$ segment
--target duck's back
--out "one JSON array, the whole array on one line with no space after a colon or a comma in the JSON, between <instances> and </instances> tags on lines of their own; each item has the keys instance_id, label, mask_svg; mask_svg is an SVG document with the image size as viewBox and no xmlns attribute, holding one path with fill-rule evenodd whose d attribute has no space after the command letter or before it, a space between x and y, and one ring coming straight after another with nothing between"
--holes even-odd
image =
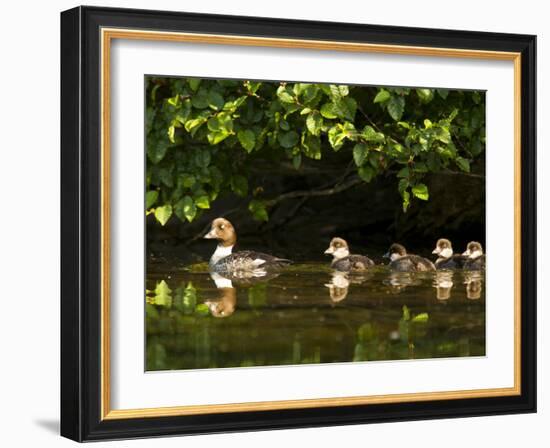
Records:
<instances>
[{"instance_id":1,"label":"duck's back","mask_svg":"<svg viewBox=\"0 0 550 448\"><path fill-rule=\"evenodd\" d=\"M466 270L481 270L485 269L485 255L482 255L474 259L469 259L465 261L463 268Z\"/></svg>"},{"instance_id":2,"label":"duck's back","mask_svg":"<svg viewBox=\"0 0 550 448\"><path fill-rule=\"evenodd\" d=\"M339 271L346 272L359 272L367 270L369 267L374 266L374 262L369 258L365 256L359 255L349 255L349 256L342 258L332 262L331 267Z\"/></svg>"},{"instance_id":3,"label":"duck's back","mask_svg":"<svg viewBox=\"0 0 550 448\"><path fill-rule=\"evenodd\" d=\"M278 269L290 264L292 264L290 260L275 257L275 256L253 251L238 251L240 252L233 253L217 261L212 267L215 271L220 272L253 271L259 269Z\"/></svg>"},{"instance_id":4,"label":"duck's back","mask_svg":"<svg viewBox=\"0 0 550 448\"><path fill-rule=\"evenodd\" d=\"M403 272L418 272L433 271L436 269L434 264L429 260L420 256L410 254L412 255L406 255L391 262L390 266L393 270Z\"/></svg>"},{"instance_id":5,"label":"duck's back","mask_svg":"<svg viewBox=\"0 0 550 448\"><path fill-rule=\"evenodd\" d=\"M435 262L435 266L437 270L448 269L455 269L462 268L467 260L463 255L456 254L448 258L443 259L439 259Z\"/></svg>"}]
</instances>

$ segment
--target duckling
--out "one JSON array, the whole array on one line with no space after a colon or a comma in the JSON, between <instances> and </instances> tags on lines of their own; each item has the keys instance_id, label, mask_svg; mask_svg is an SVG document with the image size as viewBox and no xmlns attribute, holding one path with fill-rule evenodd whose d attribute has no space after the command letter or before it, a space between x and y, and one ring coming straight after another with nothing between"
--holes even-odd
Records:
<instances>
[{"instance_id":1,"label":"duckling","mask_svg":"<svg viewBox=\"0 0 550 448\"><path fill-rule=\"evenodd\" d=\"M343 238L336 237L331 240L329 248L323 253L333 255L333 260L331 263L331 267L337 271L346 272L362 272L368 270L369 267L374 266L374 262L369 258L365 256L352 254L349 253L349 248L347 243Z\"/></svg>"},{"instance_id":2,"label":"duckling","mask_svg":"<svg viewBox=\"0 0 550 448\"><path fill-rule=\"evenodd\" d=\"M404 272L411 272L434 271L436 266L429 260L420 256L411 254L407 254L405 247L400 244L395 243L390 246L388 252L383 256L390 259L390 267L392 270Z\"/></svg>"},{"instance_id":3,"label":"duckling","mask_svg":"<svg viewBox=\"0 0 550 448\"><path fill-rule=\"evenodd\" d=\"M485 257L481 244L478 242L472 241L467 244L467 249L462 255L467 258L464 264L463 268L466 270L481 270L485 269Z\"/></svg>"},{"instance_id":4,"label":"duckling","mask_svg":"<svg viewBox=\"0 0 550 448\"><path fill-rule=\"evenodd\" d=\"M217 247L210 259L209 264L210 271L231 276L242 276L244 273L247 276L261 277L266 276L269 270L277 270L292 263L290 260L276 257L271 255L253 251L240 251L232 254L233 248L237 240L236 232L232 224L227 219L221 218L216 218L212 222L210 231L203 237L206 239L216 239L218 243Z\"/></svg>"},{"instance_id":5,"label":"duckling","mask_svg":"<svg viewBox=\"0 0 550 448\"><path fill-rule=\"evenodd\" d=\"M462 268L466 258L462 255L457 254L453 254L453 251L451 243L448 239L439 239L436 244L436 248L431 253L439 256L435 262L435 266L437 270L445 269L449 269Z\"/></svg>"}]
</instances>

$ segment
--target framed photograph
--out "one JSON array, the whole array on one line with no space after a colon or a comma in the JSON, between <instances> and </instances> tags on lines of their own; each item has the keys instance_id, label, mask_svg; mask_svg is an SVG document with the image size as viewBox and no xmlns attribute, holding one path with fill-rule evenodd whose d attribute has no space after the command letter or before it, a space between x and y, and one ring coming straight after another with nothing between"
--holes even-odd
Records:
<instances>
[{"instance_id":1,"label":"framed photograph","mask_svg":"<svg viewBox=\"0 0 550 448\"><path fill-rule=\"evenodd\" d=\"M61 13L62 324L61 434L76 441L536 412L536 321L535 36L87 7L79 7Z\"/></svg>"}]
</instances>

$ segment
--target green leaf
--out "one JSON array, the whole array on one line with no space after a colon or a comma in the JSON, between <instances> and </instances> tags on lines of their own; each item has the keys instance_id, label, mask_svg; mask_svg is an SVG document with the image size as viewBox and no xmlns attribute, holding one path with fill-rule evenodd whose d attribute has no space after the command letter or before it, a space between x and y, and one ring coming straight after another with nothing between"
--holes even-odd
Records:
<instances>
[{"instance_id":1,"label":"green leaf","mask_svg":"<svg viewBox=\"0 0 550 448\"><path fill-rule=\"evenodd\" d=\"M317 111L312 111L308 116L306 120L306 125L309 132L314 135L317 136L319 135L323 124L323 120L319 112Z\"/></svg>"},{"instance_id":2,"label":"green leaf","mask_svg":"<svg viewBox=\"0 0 550 448\"><path fill-rule=\"evenodd\" d=\"M369 165L364 165L358 168L358 174L361 179L365 182L369 183L375 175L376 173L374 169Z\"/></svg>"},{"instance_id":3,"label":"green leaf","mask_svg":"<svg viewBox=\"0 0 550 448\"><path fill-rule=\"evenodd\" d=\"M445 89L436 89L440 97L445 100L447 97L449 93L449 90Z\"/></svg>"},{"instance_id":4,"label":"green leaf","mask_svg":"<svg viewBox=\"0 0 550 448\"><path fill-rule=\"evenodd\" d=\"M197 207L203 209L209 209L210 207L210 201L208 196L206 195L202 195L198 197L197 197L194 202Z\"/></svg>"},{"instance_id":5,"label":"green leaf","mask_svg":"<svg viewBox=\"0 0 550 448\"><path fill-rule=\"evenodd\" d=\"M277 90L277 95L281 102L284 103L288 104L295 103L295 99L289 91L286 86L280 86Z\"/></svg>"},{"instance_id":6,"label":"green leaf","mask_svg":"<svg viewBox=\"0 0 550 448\"><path fill-rule=\"evenodd\" d=\"M407 306L405 305L403 305L402 310L403 313L402 320L407 321L411 320L410 319L410 312Z\"/></svg>"},{"instance_id":7,"label":"green leaf","mask_svg":"<svg viewBox=\"0 0 550 448\"><path fill-rule=\"evenodd\" d=\"M399 178L408 178L410 174L409 172L409 168L408 167L404 167L398 172L396 176Z\"/></svg>"},{"instance_id":8,"label":"green leaf","mask_svg":"<svg viewBox=\"0 0 550 448\"><path fill-rule=\"evenodd\" d=\"M233 121L230 115L224 112L213 117L208 120L208 128L210 132L206 135L210 144L215 145L226 139L228 137L233 133Z\"/></svg>"},{"instance_id":9,"label":"green leaf","mask_svg":"<svg viewBox=\"0 0 550 448\"><path fill-rule=\"evenodd\" d=\"M151 190L146 192L146 209L148 209L152 207L156 202L158 198L159 192L156 190Z\"/></svg>"},{"instance_id":10,"label":"green leaf","mask_svg":"<svg viewBox=\"0 0 550 448\"><path fill-rule=\"evenodd\" d=\"M352 139L356 131L354 125L348 122L343 123L345 124L338 124L329 129L328 134L329 142L335 151L338 151L343 145L345 138Z\"/></svg>"},{"instance_id":11,"label":"green leaf","mask_svg":"<svg viewBox=\"0 0 550 448\"><path fill-rule=\"evenodd\" d=\"M195 313L201 316L207 316L210 314L210 310L207 304L203 303L201 304L197 304L195 308Z\"/></svg>"},{"instance_id":12,"label":"green leaf","mask_svg":"<svg viewBox=\"0 0 550 448\"><path fill-rule=\"evenodd\" d=\"M163 226L164 226L171 216L172 214L172 206L168 204L165 205L160 207L155 208L154 215L158 222Z\"/></svg>"},{"instance_id":13,"label":"green leaf","mask_svg":"<svg viewBox=\"0 0 550 448\"><path fill-rule=\"evenodd\" d=\"M428 313L421 313L413 317L412 322L423 323L427 322L429 320L429 316Z\"/></svg>"},{"instance_id":14,"label":"green leaf","mask_svg":"<svg viewBox=\"0 0 550 448\"><path fill-rule=\"evenodd\" d=\"M335 102L341 100L341 99L349 94L349 87L346 85L330 85L329 87L330 95L331 99Z\"/></svg>"},{"instance_id":15,"label":"green leaf","mask_svg":"<svg viewBox=\"0 0 550 448\"><path fill-rule=\"evenodd\" d=\"M219 93L215 91L212 90L208 92L208 103L209 107L215 110L220 110L223 108L224 104L224 100L223 96Z\"/></svg>"},{"instance_id":16,"label":"green leaf","mask_svg":"<svg viewBox=\"0 0 550 448\"><path fill-rule=\"evenodd\" d=\"M470 162L466 159L463 158L459 156L455 159L455 163L458 165L461 170L469 173L470 171Z\"/></svg>"},{"instance_id":17,"label":"green leaf","mask_svg":"<svg viewBox=\"0 0 550 448\"><path fill-rule=\"evenodd\" d=\"M329 119L333 119L338 118L338 116L335 110L334 104L330 103L326 103L321 106L320 111L321 115L325 118Z\"/></svg>"},{"instance_id":18,"label":"green leaf","mask_svg":"<svg viewBox=\"0 0 550 448\"><path fill-rule=\"evenodd\" d=\"M190 188L194 186L196 182L196 180L195 176L188 174L183 174L179 176L179 181L183 188Z\"/></svg>"},{"instance_id":19,"label":"green leaf","mask_svg":"<svg viewBox=\"0 0 550 448\"><path fill-rule=\"evenodd\" d=\"M286 132L279 132L277 138L280 145L285 148L289 149L293 147L297 144L299 140L299 136L297 132L293 130Z\"/></svg>"},{"instance_id":20,"label":"green leaf","mask_svg":"<svg viewBox=\"0 0 550 448\"><path fill-rule=\"evenodd\" d=\"M248 208L252 214L255 220L260 221L268 221L269 218L265 202L258 200L252 200L249 204Z\"/></svg>"},{"instance_id":21,"label":"green leaf","mask_svg":"<svg viewBox=\"0 0 550 448\"><path fill-rule=\"evenodd\" d=\"M262 84L263 83L259 82L247 81L245 84L247 88L247 90L251 93L255 94Z\"/></svg>"},{"instance_id":22,"label":"green leaf","mask_svg":"<svg viewBox=\"0 0 550 448\"><path fill-rule=\"evenodd\" d=\"M403 212L407 212L407 210L410 204L410 194L408 190L404 190L402 193L403 203Z\"/></svg>"},{"instance_id":23,"label":"green leaf","mask_svg":"<svg viewBox=\"0 0 550 448\"><path fill-rule=\"evenodd\" d=\"M159 143L153 142L147 146L147 154L149 158L153 164L158 164L162 160L163 160L167 152L168 148L168 143L164 141L157 142Z\"/></svg>"},{"instance_id":24,"label":"green leaf","mask_svg":"<svg viewBox=\"0 0 550 448\"><path fill-rule=\"evenodd\" d=\"M407 178L401 178L398 184L398 190L401 196L403 196L410 184Z\"/></svg>"},{"instance_id":25,"label":"green leaf","mask_svg":"<svg viewBox=\"0 0 550 448\"><path fill-rule=\"evenodd\" d=\"M404 112L405 102L405 98L401 96L392 96L387 103L387 109L389 114L395 121L399 121L402 117Z\"/></svg>"},{"instance_id":26,"label":"green leaf","mask_svg":"<svg viewBox=\"0 0 550 448\"><path fill-rule=\"evenodd\" d=\"M368 148L366 144L364 143L359 143L354 146L353 151L353 156L355 163L358 167L362 166L367 159L368 155Z\"/></svg>"},{"instance_id":27,"label":"green leaf","mask_svg":"<svg viewBox=\"0 0 550 448\"><path fill-rule=\"evenodd\" d=\"M436 127L434 128L433 129L435 138L440 141L444 143L449 144L451 141L451 135L447 127Z\"/></svg>"},{"instance_id":28,"label":"green leaf","mask_svg":"<svg viewBox=\"0 0 550 448\"><path fill-rule=\"evenodd\" d=\"M244 149L249 153L254 149L256 141L256 137L254 132L251 130L247 129L245 130L240 130L237 134L238 139Z\"/></svg>"},{"instance_id":29,"label":"green leaf","mask_svg":"<svg viewBox=\"0 0 550 448\"><path fill-rule=\"evenodd\" d=\"M302 160L301 154L297 154L293 156L292 160L292 164L294 168L294 169L298 170L300 168Z\"/></svg>"},{"instance_id":30,"label":"green leaf","mask_svg":"<svg viewBox=\"0 0 550 448\"><path fill-rule=\"evenodd\" d=\"M381 89L377 94L374 99L373 102L376 103L383 103L389 100L391 96L391 95L387 90Z\"/></svg>"},{"instance_id":31,"label":"green leaf","mask_svg":"<svg viewBox=\"0 0 550 448\"><path fill-rule=\"evenodd\" d=\"M354 121L357 108L357 104L355 100L351 97L347 97L333 103L333 110L339 118L351 121Z\"/></svg>"},{"instance_id":32,"label":"green leaf","mask_svg":"<svg viewBox=\"0 0 550 448\"><path fill-rule=\"evenodd\" d=\"M208 93L205 89L201 88L196 94L192 96L191 101L192 104L194 108L199 109L204 109L208 107L209 105Z\"/></svg>"},{"instance_id":33,"label":"green leaf","mask_svg":"<svg viewBox=\"0 0 550 448\"><path fill-rule=\"evenodd\" d=\"M206 123L207 119L206 117L200 117L192 119L186 121L184 127L189 133L193 136L200 127L201 126L205 123Z\"/></svg>"},{"instance_id":34,"label":"green leaf","mask_svg":"<svg viewBox=\"0 0 550 448\"><path fill-rule=\"evenodd\" d=\"M180 200L175 204L174 210L177 216L183 221L188 220L186 221L192 222L197 214L197 209L195 204L193 200L190 196L186 196Z\"/></svg>"},{"instance_id":35,"label":"green leaf","mask_svg":"<svg viewBox=\"0 0 550 448\"><path fill-rule=\"evenodd\" d=\"M304 148L304 155L309 158L317 160L321 160L321 144L320 137L312 136L314 135L304 133L302 136L302 145Z\"/></svg>"},{"instance_id":36,"label":"green leaf","mask_svg":"<svg viewBox=\"0 0 550 448\"><path fill-rule=\"evenodd\" d=\"M363 129L361 135L365 140L375 142L384 142L385 138L384 134L380 132L375 131L375 130L372 126L368 125Z\"/></svg>"},{"instance_id":37,"label":"green leaf","mask_svg":"<svg viewBox=\"0 0 550 448\"><path fill-rule=\"evenodd\" d=\"M199 78L190 78L187 80L190 87L194 92L196 92L200 85L201 81L201 79Z\"/></svg>"},{"instance_id":38,"label":"green leaf","mask_svg":"<svg viewBox=\"0 0 550 448\"><path fill-rule=\"evenodd\" d=\"M209 150L207 149L203 149L201 150L197 150L195 154L195 162L199 167L206 168L210 163L211 159L211 155Z\"/></svg>"},{"instance_id":39,"label":"green leaf","mask_svg":"<svg viewBox=\"0 0 550 448\"><path fill-rule=\"evenodd\" d=\"M157 283L154 292L154 304L161 306L171 307L172 303L172 291L164 280Z\"/></svg>"},{"instance_id":40,"label":"green leaf","mask_svg":"<svg viewBox=\"0 0 550 448\"><path fill-rule=\"evenodd\" d=\"M242 197L243 197L247 196L248 192L248 181L245 176L239 175L234 175L231 179L231 188L233 192Z\"/></svg>"},{"instance_id":41,"label":"green leaf","mask_svg":"<svg viewBox=\"0 0 550 448\"><path fill-rule=\"evenodd\" d=\"M412 192L414 196L422 200L426 201L429 199L429 195L428 188L425 184L421 183L417 184L412 187Z\"/></svg>"},{"instance_id":42,"label":"green leaf","mask_svg":"<svg viewBox=\"0 0 550 448\"><path fill-rule=\"evenodd\" d=\"M431 89L427 89L423 88L421 89L416 89L416 92L421 102L426 103L430 102L433 98L435 92Z\"/></svg>"}]
</instances>

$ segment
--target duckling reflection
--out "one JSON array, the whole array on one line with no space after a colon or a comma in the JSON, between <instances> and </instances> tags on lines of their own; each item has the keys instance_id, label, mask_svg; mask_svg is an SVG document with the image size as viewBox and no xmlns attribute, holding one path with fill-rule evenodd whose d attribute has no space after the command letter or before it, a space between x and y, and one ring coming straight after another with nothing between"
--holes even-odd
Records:
<instances>
[{"instance_id":1,"label":"duckling reflection","mask_svg":"<svg viewBox=\"0 0 550 448\"><path fill-rule=\"evenodd\" d=\"M391 271L387 278L388 279L383 280L383 284L389 287L392 293L398 293L410 286L417 285L421 283L414 273L409 272Z\"/></svg>"},{"instance_id":2,"label":"duckling reflection","mask_svg":"<svg viewBox=\"0 0 550 448\"><path fill-rule=\"evenodd\" d=\"M236 308L237 296L237 290L233 285L232 280L214 272L213 271L210 275L220 293L219 297L215 300L208 300L204 302L208 307L213 317L227 317L233 314Z\"/></svg>"},{"instance_id":3,"label":"duckling reflection","mask_svg":"<svg viewBox=\"0 0 550 448\"><path fill-rule=\"evenodd\" d=\"M453 280L454 272L445 270L446 271L438 271L436 272L433 284L434 288L436 288L436 294L437 300L445 301L451 298L451 291L454 285Z\"/></svg>"},{"instance_id":4,"label":"duckling reflection","mask_svg":"<svg viewBox=\"0 0 550 448\"><path fill-rule=\"evenodd\" d=\"M468 299L473 300L477 300L481 298L481 294L483 289L482 280L482 274L478 271L472 271L464 273L464 283L466 286L466 294Z\"/></svg>"},{"instance_id":5,"label":"duckling reflection","mask_svg":"<svg viewBox=\"0 0 550 448\"><path fill-rule=\"evenodd\" d=\"M347 297L349 290L350 281L347 274L343 272L338 271L334 271L331 275L331 279L330 283L323 285L328 288L330 296L332 302L335 303L339 302L343 300Z\"/></svg>"},{"instance_id":6,"label":"duckling reflection","mask_svg":"<svg viewBox=\"0 0 550 448\"><path fill-rule=\"evenodd\" d=\"M331 300L334 303L340 302L346 298L348 294L350 284L360 284L364 282L369 278L372 277L372 273L352 274L340 271L333 271L331 274L331 281L323 286L328 287Z\"/></svg>"}]
</instances>

